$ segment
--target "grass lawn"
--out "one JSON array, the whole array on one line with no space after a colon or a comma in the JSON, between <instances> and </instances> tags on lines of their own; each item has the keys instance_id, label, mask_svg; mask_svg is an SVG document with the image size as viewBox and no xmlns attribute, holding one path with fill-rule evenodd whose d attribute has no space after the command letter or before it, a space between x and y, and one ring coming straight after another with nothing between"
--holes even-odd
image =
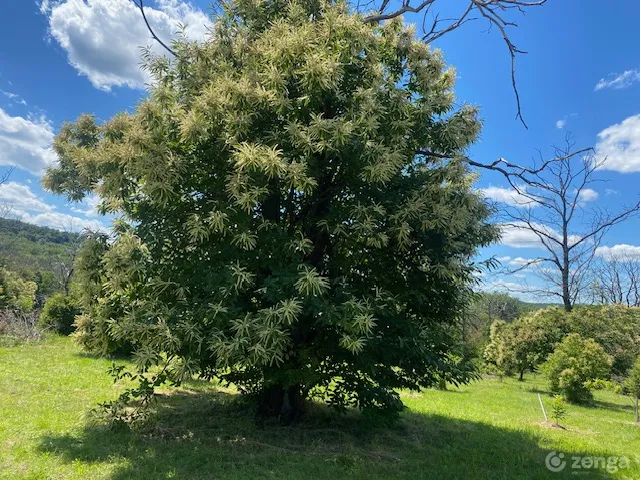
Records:
<instances>
[{"instance_id":1,"label":"grass lawn","mask_svg":"<svg viewBox=\"0 0 640 480\"><path fill-rule=\"evenodd\" d=\"M272 425L257 428L247 405L234 394L197 381L183 388L163 391L153 425L143 432L111 431L88 420L85 414L101 400L114 398L118 391L105 371L111 361L83 355L68 338L54 338L38 344L0 348L0 479L153 479L350 478L409 478L510 479L575 478L577 472L581 478L640 478L640 428L633 424L633 409L627 398L604 392L596 392L596 405L590 408L569 406L564 430L543 425L536 391L549 401L542 379L528 378L526 382L486 380L458 389L402 395L408 409L397 426L386 428L365 423L357 414L336 418L321 408L295 428ZM572 456L628 457L630 465L615 472L616 468L572 468ZM563 454L567 464L561 472L553 473L545 467L545 459L552 450Z\"/></svg>"}]
</instances>

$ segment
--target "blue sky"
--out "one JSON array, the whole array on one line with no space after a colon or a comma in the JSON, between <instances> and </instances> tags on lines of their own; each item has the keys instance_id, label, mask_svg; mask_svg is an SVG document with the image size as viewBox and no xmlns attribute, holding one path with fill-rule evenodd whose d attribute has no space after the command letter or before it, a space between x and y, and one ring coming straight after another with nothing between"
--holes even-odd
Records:
<instances>
[{"instance_id":1,"label":"blue sky","mask_svg":"<svg viewBox=\"0 0 640 480\"><path fill-rule=\"evenodd\" d=\"M480 140L469 152L473 159L487 163L501 157L515 163L527 164L539 149L547 156L552 154L551 146L562 142L569 131L579 147L593 146L600 155L608 155L604 170L597 174L607 182L599 185L589 205L614 210L638 197L640 193L640 62L638 19L640 15L640 2L629 0L612 1L605 9L599 0L549 0L545 6L528 10L527 16L511 15L520 26L511 29L511 38L520 49L530 52L517 58L518 86L527 130L515 119L516 105L511 87L508 50L495 28L488 33L486 23L473 21L436 42L448 63L455 66L458 78L456 92L459 102L479 105L485 125ZM92 200L82 205L72 205L43 191L38 180L44 166L55 159L48 146L61 124L87 111L104 120L121 110L132 109L144 92L145 75L138 69L139 46L153 45L140 18L128 0L5 0L0 25L0 172L8 165L16 165L10 184L0 187L0 201L8 202L24 220L57 228L98 227L106 222L96 214ZM148 16L162 38L169 38L179 22L189 24L188 34L193 38L203 38L207 1L149 0ZM640 254L640 241L637 236L640 219L632 219L611 230L602 244ZM484 256L495 255L506 259L533 258L541 252L524 239L510 238L482 252ZM478 186L503 197L507 186L501 176L482 173ZM511 277L491 278L487 286L515 281ZM447 1L448 8L464 9L466 1Z\"/></svg>"}]
</instances>

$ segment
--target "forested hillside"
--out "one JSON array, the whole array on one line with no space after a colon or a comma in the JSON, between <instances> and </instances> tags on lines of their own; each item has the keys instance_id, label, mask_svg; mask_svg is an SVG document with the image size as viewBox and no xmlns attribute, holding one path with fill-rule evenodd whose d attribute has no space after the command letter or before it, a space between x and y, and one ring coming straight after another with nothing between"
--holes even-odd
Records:
<instances>
[{"instance_id":1,"label":"forested hillside","mask_svg":"<svg viewBox=\"0 0 640 480\"><path fill-rule=\"evenodd\" d=\"M69 268L79 238L77 234L57 231L49 228L36 226L19 221L0 218L0 266L17 273L26 280L35 281L38 285L38 297L46 296L62 288L64 274Z\"/></svg>"}]
</instances>

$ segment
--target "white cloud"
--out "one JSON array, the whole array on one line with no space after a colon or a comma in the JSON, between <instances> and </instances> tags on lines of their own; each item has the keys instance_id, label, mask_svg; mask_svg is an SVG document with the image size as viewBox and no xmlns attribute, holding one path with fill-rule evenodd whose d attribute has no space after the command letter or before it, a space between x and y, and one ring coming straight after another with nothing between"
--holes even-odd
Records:
<instances>
[{"instance_id":1,"label":"white cloud","mask_svg":"<svg viewBox=\"0 0 640 480\"><path fill-rule=\"evenodd\" d=\"M627 259L640 260L640 246L636 246L625 244L618 244L611 247L606 246L598 247L596 250L596 255L607 260L618 259Z\"/></svg>"},{"instance_id":2,"label":"white cloud","mask_svg":"<svg viewBox=\"0 0 640 480\"><path fill-rule=\"evenodd\" d=\"M578 196L579 201L584 203L597 200L599 196L598 192L594 190L589 188L584 188L586 189L581 190Z\"/></svg>"},{"instance_id":3,"label":"white cloud","mask_svg":"<svg viewBox=\"0 0 640 480\"><path fill-rule=\"evenodd\" d=\"M3 90L0 90L0 94L1 93L12 101L16 103L21 104L25 106L27 105L26 101L23 99L17 94Z\"/></svg>"},{"instance_id":4,"label":"white cloud","mask_svg":"<svg viewBox=\"0 0 640 480\"><path fill-rule=\"evenodd\" d=\"M615 195L619 194L618 190L609 188L606 188L605 190L605 194L608 195Z\"/></svg>"},{"instance_id":5,"label":"white cloud","mask_svg":"<svg viewBox=\"0 0 640 480\"><path fill-rule=\"evenodd\" d=\"M531 259L520 257L516 257L509 262L509 265L522 267L525 266L530 265L537 260L533 259Z\"/></svg>"},{"instance_id":6,"label":"white cloud","mask_svg":"<svg viewBox=\"0 0 640 480\"><path fill-rule=\"evenodd\" d=\"M507 281L502 279L498 279L490 282L485 282L483 290L487 291L510 292L520 292L527 288L518 283Z\"/></svg>"},{"instance_id":7,"label":"white cloud","mask_svg":"<svg viewBox=\"0 0 640 480\"><path fill-rule=\"evenodd\" d=\"M515 207L528 208L533 208L538 206L538 202L534 201L535 193L528 194L527 190L523 187L518 187L519 191L511 188L495 187L484 188L479 190L486 198ZM579 201L584 203L596 200L599 196L598 192L589 188L585 188L580 193L578 197Z\"/></svg>"},{"instance_id":8,"label":"white cloud","mask_svg":"<svg viewBox=\"0 0 640 480\"><path fill-rule=\"evenodd\" d=\"M579 116L579 114L577 113L572 113L565 115L560 119L555 122L555 125L557 129L564 129L567 125L569 121L569 119L574 118Z\"/></svg>"},{"instance_id":9,"label":"white cloud","mask_svg":"<svg viewBox=\"0 0 640 480\"><path fill-rule=\"evenodd\" d=\"M606 78L601 78L595 87L596 91L606 88L621 89L629 87L634 83L640 81L640 70L636 69L625 71L619 74L613 74Z\"/></svg>"},{"instance_id":10,"label":"white cloud","mask_svg":"<svg viewBox=\"0 0 640 480\"><path fill-rule=\"evenodd\" d=\"M53 211L54 207L46 203L32 192L28 186L15 182L9 182L0 186L0 204L14 210L37 212L49 212Z\"/></svg>"},{"instance_id":11,"label":"white cloud","mask_svg":"<svg viewBox=\"0 0 640 480\"><path fill-rule=\"evenodd\" d=\"M498 257L496 260L502 263L505 262L507 262L511 260L511 257L509 256L501 256L503 257Z\"/></svg>"},{"instance_id":12,"label":"white cloud","mask_svg":"<svg viewBox=\"0 0 640 480\"><path fill-rule=\"evenodd\" d=\"M491 186L486 188L480 189L481 193L486 197L495 201L507 204L507 205L521 207L532 207L536 206L536 202L535 202L525 195L522 194L511 188L495 187ZM521 191L526 192L526 190L522 187Z\"/></svg>"},{"instance_id":13,"label":"white cloud","mask_svg":"<svg viewBox=\"0 0 640 480\"><path fill-rule=\"evenodd\" d=\"M82 215L90 217L95 217L99 215L97 208L101 201L99 197L93 194L85 197L81 204L73 204L70 208L73 212L82 214Z\"/></svg>"},{"instance_id":14,"label":"white cloud","mask_svg":"<svg viewBox=\"0 0 640 480\"><path fill-rule=\"evenodd\" d=\"M79 232L85 229L105 231L105 226L99 221L86 219L59 212L48 212L36 214L23 213L17 216L20 220L24 222L65 231Z\"/></svg>"},{"instance_id":15,"label":"white cloud","mask_svg":"<svg viewBox=\"0 0 640 480\"><path fill-rule=\"evenodd\" d=\"M640 115L635 115L625 119L621 123L615 124L601 131L598 135L598 141L595 148L595 153L597 161L603 162L601 169L615 171L623 173L640 172Z\"/></svg>"},{"instance_id":16,"label":"white cloud","mask_svg":"<svg viewBox=\"0 0 640 480\"><path fill-rule=\"evenodd\" d=\"M47 14L51 7L50 4L50 0L41 0L39 6L41 13L46 14Z\"/></svg>"},{"instance_id":17,"label":"white cloud","mask_svg":"<svg viewBox=\"0 0 640 480\"><path fill-rule=\"evenodd\" d=\"M524 223L517 223L512 225L503 226L501 232L501 244L516 248L538 248L542 246L539 237L534 232L527 228Z\"/></svg>"},{"instance_id":18,"label":"white cloud","mask_svg":"<svg viewBox=\"0 0 640 480\"><path fill-rule=\"evenodd\" d=\"M541 297L541 294L538 287L528 285L524 276L519 276L513 275L510 277L515 277L519 282L515 282L505 278L494 279L491 281L483 281L480 285L480 290L488 292L507 293L510 295L525 301L540 301ZM546 299L546 296L542 296Z\"/></svg>"},{"instance_id":19,"label":"white cloud","mask_svg":"<svg viewBox=\"0 0 640 480\"><path fill-rule=\"evenodd\" d=\"M50 34L67 53L69 63L82 75L86 76L95 87L107 91L116 86L126 86L132 88L142 88L150 79L148 73L141 70L140 47L150 46L153 52L160 54L167 53L151 38L140 12L131 0L45 0L40 3L41 10L48 18ZM203 40L210 22L206 14L189 3L179 0L156 0L156 9L146 5L145 13L150 24L159 38L168 43L175 37L180 25L187 25L185 32L190 40Z\"/></svg>"},{"instance_id":20,"label":"white cloud","mask_svg":"<svg viewBox=\"0 0 640 480\"><path fill-rule=\"evenodd\" d=\"M55 155L51 148L54 135L52 126L44 117L34 118L26 118L10 115L0 108L0 165L16 166L28 171L37 175L41 173L45 167L54 161Z\"/></svg>"},{"instance_id":21,"label":"white cloud","mask_svg":"<svg viewBox=\"0 0 640 480\"><path fill-rule=\"evenodd\" d=\"M515 248L545 248L539 236L524 222L515 222L501 226L501 239L500 243ZM537 223L531 223L532 227L546 235L561 241L562 237L558 231L545 225ZM574 235L569 235L568 240L570 245L578 241L581 237ZM557 245L548 240L543 236L547 244L555 248Z\"/></svg>"},{"instance_id":22,"label":"white cloud","mask_svg":"<svg viewBox=\"0 0 640 480\"><path fill-rule=\"evenodd\" d=\"M95 219L87 219L56 211L56 206L47 203L33 192L29 186L12 181L0 186L0 206L5 207L7 215L25 222L61 230L78 232L86 228L93 230L106 230L103 223ZM88 206L92 205L93 200L90 196Z\"/></svg>"}]
</instances>

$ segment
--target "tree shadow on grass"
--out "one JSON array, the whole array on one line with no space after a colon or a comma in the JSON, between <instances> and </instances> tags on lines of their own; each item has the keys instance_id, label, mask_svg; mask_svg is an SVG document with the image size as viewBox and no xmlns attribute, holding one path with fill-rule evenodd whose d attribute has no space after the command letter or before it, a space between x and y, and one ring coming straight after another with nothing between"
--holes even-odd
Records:
<instances>
[{"instance_id":1,"label":"tree shadow on grass","mask_svg":"<svg viewBox=\"0 0 640 480\"><path fill-rule=\"evenodd\" d=\"M618 411L621 412L625 412L631 414L635 411L635 408L630 399L629 399L627 404L622 404L605 401L599 400L595 400L590 403L586 405L587 407Z\"/></svg>"},{"instance_id":2,"label":"tree shadow on grass","mask_svg":"<svg viewBox=\"0 0 640 480\"><path fill-rule=\"evenodd\" d=\"M535 435L447 417L406 412L399 423L391 427L376 425L355 413L338 417L319 406L298 425L288 427L272 424L256 427L250 406L235 395L219 392L192 390L180 390L160 397L153 425L143 432L109 430L104 426L88 424L78 435L51 435L41 439L41 451L60 456L65 462L106 463L118 464L110 477L115 480L184 479L325 478L329 479L350 478L382 479L395 478L471 479L523 479L566 478L571 476L570 464L560 473L550 472L544 464L549 450L540 448ZM608 478L601 470L597 478ZM581 453L569 452L567 458Z\"/></svg>"},{"instance_id":3,"label":"tree shadow on grass","mask_svg":"<svg viewBox=\"0 0 640 480\"><path fill-rule=\"evenodd\" d=\"M85 358L102 360L106 359L110 361L117 362L130 362L132 359L132 354L128 353L120 352L111 353L107 355L103 355L82 350L73 353L74 356L80 358Z\"/></svg>"},{"instance_id":4,"label":"tree shadow on grass","mask_svg":"<svg viewBox=\"0 0 640 480\"><path fill-rule=\"evenodd\" d=\"M523 387L523 391L524 390L531 393L544 395L553 396L554 394L550 389L540 388L536 386L531 386L533 387Z\"/></svg>"}]
</instances>

